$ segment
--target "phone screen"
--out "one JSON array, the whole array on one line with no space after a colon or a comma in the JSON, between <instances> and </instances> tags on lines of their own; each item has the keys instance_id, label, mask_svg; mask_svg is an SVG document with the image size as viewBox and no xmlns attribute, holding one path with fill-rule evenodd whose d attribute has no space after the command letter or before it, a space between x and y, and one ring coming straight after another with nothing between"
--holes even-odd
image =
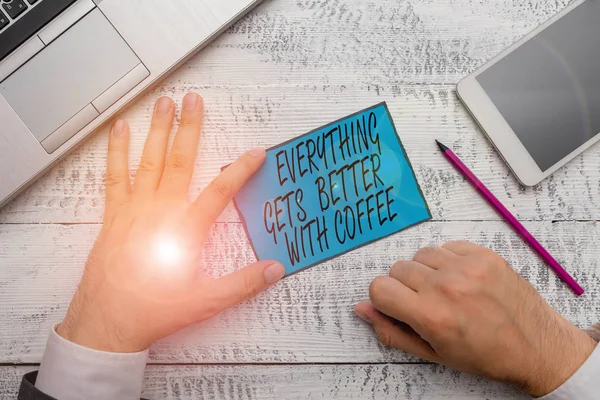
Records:
<instances>
[{"instance_id":1,"label":"phone screen","mask_svg":"<svg viewBox=\"0 0 600 400\"><path fill-rule=\"evenodd\" d=\"M477 80L542 171L546 170L600 132L600 0L587 0L478 76Z\"/></svg>"}]
</instances>

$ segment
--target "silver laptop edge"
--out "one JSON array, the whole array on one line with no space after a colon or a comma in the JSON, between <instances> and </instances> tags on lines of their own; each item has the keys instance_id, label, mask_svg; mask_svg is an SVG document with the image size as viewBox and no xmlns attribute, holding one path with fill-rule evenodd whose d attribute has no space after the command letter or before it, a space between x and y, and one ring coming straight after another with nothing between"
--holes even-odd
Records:
<instances>
[{"instance_id":1,"label":"silver laptop edge","mask_svg":"<svg viewBox=\"0 0 600 400\"><path fill-rule=\"evenodd\" d=\"M176 2L166 2L158 0L93 0L96 7L78 22L70 27L56 42L46 43L46 47L5 79L1 76L2 64L0 64L0 207L5 205L82 142L84 138L105 125L108 120L171 72L180 66L263 0L231 0L227 2L216 0L183 0ZM40 64L46 67L42 55L47 58L56 58L56 54L64 54L63 46L77 46L78 39L89 30L103 25L103 16L127 45L118 56L118 60L111 64L105 64L114 70L114 74L105 78L121 77L104 90L103 82L92 81L81 91L103 89L96 97L92 97L87 105L80 109L80 98L66 99L66 104L72 103L76 110L71 118L64 122L53 114L51 104L43 119L47 118L49 127L34 118L35 110L28 109L29 101L26 95L21 96L19 83L35 77ZM47 29L43 40L53 39L52 29ZM104 27L103 37L110 37L109 27ZM40 82L42 86L52 88L53 82ZM106 40L106 46L114 46L114 38ZM132 82L139 82L131 90L126 86ZM68 32L77 28L83 32L72 32L69 38ZM87 0L79 0L72 7ZM121 97L115 103L114 96Z\"/></svg>"}]
</instances>

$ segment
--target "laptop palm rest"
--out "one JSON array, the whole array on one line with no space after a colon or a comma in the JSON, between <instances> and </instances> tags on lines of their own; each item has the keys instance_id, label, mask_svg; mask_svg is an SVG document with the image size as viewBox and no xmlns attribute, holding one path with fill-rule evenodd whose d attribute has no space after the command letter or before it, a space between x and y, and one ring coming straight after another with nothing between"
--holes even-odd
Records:
<instances>
[{"instance_id":1,"label":"laptop palm rest","mask_svg":"<svg viewBox=\"0 0 600 400\"><path fill-rule=\"evenodd\" d=\"M48 153L51 153L88 124L149 75L145 67L100 11L95 9L51 43L43 50L0 84L0 92L27 127Z\"/></svg>"}]
</instances>

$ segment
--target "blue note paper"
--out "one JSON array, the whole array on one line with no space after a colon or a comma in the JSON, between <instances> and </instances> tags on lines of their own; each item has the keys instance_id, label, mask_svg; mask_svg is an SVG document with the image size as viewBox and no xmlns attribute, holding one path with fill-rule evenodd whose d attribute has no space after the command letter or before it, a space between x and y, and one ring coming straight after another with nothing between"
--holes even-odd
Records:
<instances>
[{"instance_id":1,"label":"blue note paper","mask_svg":"<svg viewBox=\"0 0 600 400\"><path fill-rule=\"evenodd\" d=\"M240 213L258 260L277 260L285 266L288 275L395 233L431 218L429 210L385 103L381 103L320 128L268 150L265 164L235 197L235 204Z\"/></svg>"}]
</instances>

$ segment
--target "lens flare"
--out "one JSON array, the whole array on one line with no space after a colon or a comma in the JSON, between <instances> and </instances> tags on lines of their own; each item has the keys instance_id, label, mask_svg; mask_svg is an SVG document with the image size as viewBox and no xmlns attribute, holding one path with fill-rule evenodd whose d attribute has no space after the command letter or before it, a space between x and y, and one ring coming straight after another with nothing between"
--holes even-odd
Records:
<instances>
[{"instance_id":1,"label":"lens flare","mask_svg":"<svg viewBox=\"0 0 600 400\"><path fill-rule=\"evenodd\" d=\"M160 264L167 265L171 265L179 263L183 257L184 251L183 247L179 241L173 237L163 236L158 238L155 245L155 249L156 259Z\"/></svg>"}]
</instances>

